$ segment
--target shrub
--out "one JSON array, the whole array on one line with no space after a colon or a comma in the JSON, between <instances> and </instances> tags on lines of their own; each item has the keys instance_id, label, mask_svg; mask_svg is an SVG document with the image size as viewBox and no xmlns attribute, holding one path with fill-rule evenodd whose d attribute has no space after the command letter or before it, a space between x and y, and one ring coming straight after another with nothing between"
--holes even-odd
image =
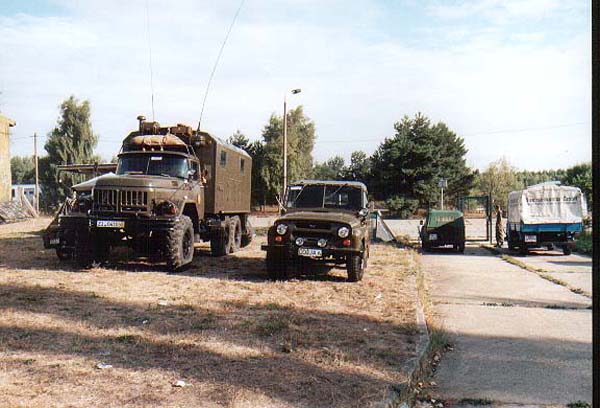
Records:
<instances>
[{"instance_id":1,"label":"shrub","mask_svg":"<svg viewBox=\"0 0 600 408\"><path fill-rule=\"evenodd\" d=\"M582 253L591 255L592 253L593 242L592 241L592 235L590 231L586 231L581 234L577 240L576 245L576 251Z\"/></svg>"},{"instance_id":2,"label":"shrub","mask_svg":"<svg viewBox=\"0 0 600 408\"><path fill-rule=\"evenodd\" d=\"M419 203L417 199L404 197L405 196L394 195L386 200L386 204L391 213L395 215L400 216L400 218L409 218L417 208Z\"/></svg>"}]
</instances>

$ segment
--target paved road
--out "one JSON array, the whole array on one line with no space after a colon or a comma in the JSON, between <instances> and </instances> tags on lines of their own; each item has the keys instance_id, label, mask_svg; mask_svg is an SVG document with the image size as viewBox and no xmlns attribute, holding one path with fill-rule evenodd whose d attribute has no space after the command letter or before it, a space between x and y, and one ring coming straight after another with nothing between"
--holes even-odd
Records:
<instances>
[{"instance_id":1,"label":"paved road","mask_svg":"<svg viewBox=\"0 0 600 408\"><path fill-rule=\"evenodd\" d=\"M552 250L554 251L542 250L530 251L529 255L524 257L516 254L512 251L505 250L506 253L532 267L540 269L546 272L553 277L567 283L571 288L580 288L588 294L592 294L592 258L584 255L574 254L568 256L564 256L561 250Z\"/></svg>"},{"instance_id":2,"label":"paved road","mask_svg":"<svg viewBox=\"0 0 600 408\"><path fill-rule=\"evenodd\" d=\"M565 404L579 400L592 401L592 343L590 299L572 292L566 288L543 279L536 274L510 264L478 247L468 247L464 255L442 251L422 256L422 266L428 280L435 310L442 324L452 335L455 350L445 354L435 375L438 386L433 393L443 400L455 403L465 398L490 400L503 404ZM583 267L578 256L561 257L561 264L556 266L556 271L571 262ZM549 269L556 265L549 263L559 258L552 258L543 265ZM543 259L530 256L526 261L534 263Z\"/></svg>"}]
</instances>

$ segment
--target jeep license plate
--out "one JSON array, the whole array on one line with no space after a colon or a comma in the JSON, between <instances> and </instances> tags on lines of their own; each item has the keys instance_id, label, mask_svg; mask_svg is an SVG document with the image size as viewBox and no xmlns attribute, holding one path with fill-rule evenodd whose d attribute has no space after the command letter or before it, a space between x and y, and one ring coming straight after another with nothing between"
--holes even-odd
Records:
<instances>
[{"instance_id":1,"label":"jeep license plate","mask_svg":"<svg viewBox=\"0 0 600 408\"><path fill-rule=\"evenodd\" d=\"M96 224L97 228L125 228L125 221L102 220L98 220Z\"/></svg>"},{"instance_id":2,"label":"jeep license plate","mask_svg":"<svg viewBox=\"0 0 600 408\"><path fill-rule=\"evenodd\" d=\"M298 250L298 254L299 256L312 257L321 257L322 255L322 251L321 249L303 248L299 248Z\"/></svg>"},{"instance_id":3,"label":"jeep license plate","mask_svg":"<svg viewBox=\"0 0 600 408\"><path fill-rule=\"evenodd\" d=\"M524 240L528 243L533 243L537 242L537 238L536 235L525 235Z\"/></svg>"},{"instance_id":4,"label":"jeep license plate","mask_svg":"<svg viewBox=\"0 0 600 408\"><path fill-rule=\"evenodd\" d=\"M49 240L49 244L52 245L58 245L60 243L60 239L58 238L53 238Z\"/></svg>"},{"instance_id":5,"label":"jeep license plate","mask_svg":"<svg viewBox=\"0 0 600 408\"><path fill-rule=\"evenodd\" d=\"M437 240L437 234L433 233L430 233L429 236L429 240L432 241Z\"/></svg>"}]
</instances>

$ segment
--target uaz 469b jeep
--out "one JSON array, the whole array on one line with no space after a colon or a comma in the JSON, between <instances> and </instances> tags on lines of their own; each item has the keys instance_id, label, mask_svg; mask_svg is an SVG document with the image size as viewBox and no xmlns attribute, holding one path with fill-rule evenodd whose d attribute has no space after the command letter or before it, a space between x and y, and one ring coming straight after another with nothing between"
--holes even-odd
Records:
<instances>
[{"instance_id":1,"label":"uaz 469b jeep","mask_svg":"<svg viewBox=\"0 0 600 408\"><path fill-rule=\"evenodd\" d=\"M285 205L282 214L268 231L268 243L260 247L267 252L266 263L269 276L273 279L284 279L288 277L289 264L309 260L341 264L346 263L349 282L361 281L369 255L369 230L366 186L361 182L339 181L325 181L303 180L288 186L284 199Z\"/></svg>"}]
</instances>

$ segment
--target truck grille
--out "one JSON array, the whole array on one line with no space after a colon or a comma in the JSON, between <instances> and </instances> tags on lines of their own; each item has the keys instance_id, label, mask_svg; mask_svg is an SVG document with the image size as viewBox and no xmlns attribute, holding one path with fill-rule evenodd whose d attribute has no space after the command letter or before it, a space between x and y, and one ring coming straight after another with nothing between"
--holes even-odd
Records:
<instances>
[{"instance_id":1,"label":"truck grille","mask_svg":"<svg viewBox=\"0 0 600 408\"><path fill-rule=\"evenodd\" d=\"M148 194L146 191L124 190L109 190L95 189L93 198L94 208L95 211L104 212L132 212L147 211L148 199Z\"/></svg>"},{"instance_id":2,"label":"truck grille","mask_svg":"<svg viewBox=\"0 0 600 408\"><path fill-rule=\"evenodd\" d=\"M305 230L325 230L329 231L331 228L331 224L326 222L296 222L296 226L298 229Z\"/></svg>"}]
</instances>

